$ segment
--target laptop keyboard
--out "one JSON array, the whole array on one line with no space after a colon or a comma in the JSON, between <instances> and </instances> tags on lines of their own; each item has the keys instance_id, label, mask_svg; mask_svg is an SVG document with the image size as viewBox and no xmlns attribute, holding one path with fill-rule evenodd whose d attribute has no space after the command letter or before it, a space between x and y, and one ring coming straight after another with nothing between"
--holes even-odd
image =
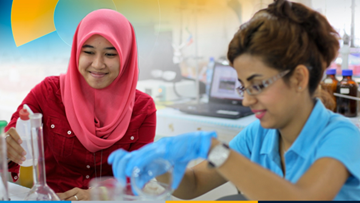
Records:
<instances>
[{"instance_id":1,"label":"laptop keyboard","mask_svg":"<svg viewBox=\"0 0 360 203\"><path fill-rule=\"evenodd\" d=\"M179 104L173 105L170 107L178 109L183 112L197 115L201 115L215 117L227 118L231 118L233 119L242 117L253 114L250 109L250 108L239 105L230 105L214 103L205 103L201 104Z\"/></svg>"},{"instance_id":2,"label":"laptop keyboard","mask_svg":"<svg viewBox=\"0 0 360 203\"><path fill-rule=\"evenodd\" d=\"M199 106L198 110L202 110L207 111L211 110L212 111L217 111L221 110L225 112L228 111L239 111L239 109L248 109L248 107L246 107L239 105L231 105L219 104L213 103L209 103L206 105L199 105Z\"/></svg>"},{"instance_id":3,"label":"laptop keyboard","mask_svg":"<svg viewBox=\"0 0 360 203\"><path fill-rule=\"evenodd\" d=\"M186 108L189 110L195 110L199 113L205 113L203 114L210 113L214 113L228 115L237 115L241 114L239 112L243 113L244 115L248 115L252 114L251 110L247 107L246 107L239 105L227 105L223 104L207 103L209 104L190 105L189 104ZM181 108L184 109L184 108L185 107Z\"/></svg>"}]
</instances>

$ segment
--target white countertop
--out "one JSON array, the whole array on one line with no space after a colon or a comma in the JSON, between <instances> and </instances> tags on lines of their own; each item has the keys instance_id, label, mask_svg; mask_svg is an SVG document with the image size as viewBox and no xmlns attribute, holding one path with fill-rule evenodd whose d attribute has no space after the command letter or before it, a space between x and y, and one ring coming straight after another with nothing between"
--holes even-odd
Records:
<instances>
[{"instance_id":1,"label":"white countertop","mask_svg":"<svg viewBox=\"0 0 360 203\"><path fill-rule=\"evenodd\" d=\"M212 117L195 115L187 114L180 111L176 109L170 108L162 108L157 111L157 116L156 139L163 137L175 136L181 134L200 130L207 131L217 131L219 139L225 142L228 142L249 124L256 120L255 116L252 115L237 119L229 119Z\"/></svg>"},{"instance_id":2,"label":"white countertop","mask_svg":"<svg viewBox=\"0 0 360 203\"><path fill-rule=\"evenodd\" d=\"M170 108L164 108L157 111L157 116L163 117L164 116L168 118L173 118L185 120L195 122L210 124L220 126L235 128L242 129L244 128L251 123L256 120L255 116L253 115L248 116L237 119L232 119L220 118L205 116L187 114L180 111L176 109Z\"/></svg>"}]
</instances>

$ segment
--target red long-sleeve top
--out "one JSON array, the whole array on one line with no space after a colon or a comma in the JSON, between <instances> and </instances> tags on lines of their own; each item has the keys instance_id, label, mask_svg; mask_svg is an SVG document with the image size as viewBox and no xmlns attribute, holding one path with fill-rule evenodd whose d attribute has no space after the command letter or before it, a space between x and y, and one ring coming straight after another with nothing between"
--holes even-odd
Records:
<instances>
[{"instance_id":1,"label":"red long-sleeve top","mask_svg":"<svg viewBox=\"0 0 360 203\"><path fill-rule=\"evenodd\" d=\"M132 151L138 149L147 144L154 141L156 125L156 110L154 102L152 98L146 94L136 90L135 102L131 119L130 124L124 137L115 143L109 148L92 153L85 148L80 142L72 130L67 120L63 103L61 98L59 76L52 76L46 78L31 90L17 110L12 116L11 121L5 129L5 133L11 127L15 127L19 114L19 110L23 108L23 104L27 104L34 112L43 113L43 118L44 152L47 184L56 192L64 192L76 187L86 189L89 187L89 181L95 177L113 176L111 165L107 164L107 159L111 152L121 148L128 151ZM18 180L19 170L19 165L13 162L9 162L9 170L12 174L14 180Z\"/></svg>"}]
</instances>

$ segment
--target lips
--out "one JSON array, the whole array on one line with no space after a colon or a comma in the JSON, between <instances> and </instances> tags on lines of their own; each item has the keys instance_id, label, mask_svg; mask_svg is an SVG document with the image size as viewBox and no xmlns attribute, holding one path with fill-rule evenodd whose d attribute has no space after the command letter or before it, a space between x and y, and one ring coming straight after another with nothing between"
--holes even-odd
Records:
<instances>
[{"instance_id":1,"label":"lips","mask_svg":"<svg viewBox=\"0 0 360 203\"><path fill-rule=\"evenodd\" d=\"M255 115L256 118L260 119L266 114L266 110L252 110L252 111Z\"/></svg>"},{"instance_id":2,"label":"lips","mask_svg":"<svg viewBox=\"0 0 360 203\"><path fill-rule=\"evenodd\" d=\"M90 73L92 77L97 78L101 78L105 76L106 74L107 76L107 73L95 72L88 71L90 72L88 73Z\"/></svg>"}]
</instances>

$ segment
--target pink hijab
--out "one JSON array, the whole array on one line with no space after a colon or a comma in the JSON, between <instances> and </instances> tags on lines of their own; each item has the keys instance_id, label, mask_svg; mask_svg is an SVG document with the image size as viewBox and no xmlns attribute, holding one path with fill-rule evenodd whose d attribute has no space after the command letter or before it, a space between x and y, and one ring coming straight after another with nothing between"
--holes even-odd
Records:
<instances>
[{"instance_id":1,"label":"pink hijab","mask_svg":"<svg viewBox=\"0 0 360 203\"><path fill-rule=\"evenodd\" d=\"M65 107L66 116L71 127L77 137L85 148L92 152L95 152L109 147L122 138L127 131L130 121L134 104L136 87L138 76L137 53L137 47L133 28L129 21L121 14L116 11L108 9L101 9L89 13L79 24L74 35L69 65L66 74L60 75L60 86L62 99ZM108 86L102 89L95 89L89 86L78 70L79 55L83 44L90 37L96 34L101 35L109 41L116 49L119 55L120 61L120 71L118 77Z\"/></svg>"}]
</instances>

